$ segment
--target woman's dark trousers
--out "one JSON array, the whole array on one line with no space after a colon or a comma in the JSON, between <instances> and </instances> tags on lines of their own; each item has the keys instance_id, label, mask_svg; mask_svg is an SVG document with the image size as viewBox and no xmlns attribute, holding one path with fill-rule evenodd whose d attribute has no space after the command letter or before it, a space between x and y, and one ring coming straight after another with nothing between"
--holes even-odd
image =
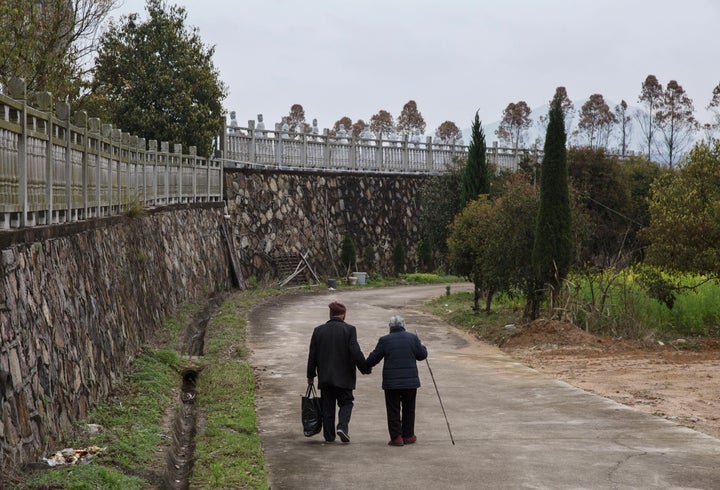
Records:
<instances>
[{"instance_id":1,"label":"woman's dark trousers","mask_svg":"<svg viewBox=\"0 0 720 490\"><path fill-rule=\"evenodd\" d=\"M388 428L391 440L400 436L407 438L414 435L415 409L417 389L404 389L402 390L385 390L385 396L387 416Z\"/></svg>"}]
</instances>

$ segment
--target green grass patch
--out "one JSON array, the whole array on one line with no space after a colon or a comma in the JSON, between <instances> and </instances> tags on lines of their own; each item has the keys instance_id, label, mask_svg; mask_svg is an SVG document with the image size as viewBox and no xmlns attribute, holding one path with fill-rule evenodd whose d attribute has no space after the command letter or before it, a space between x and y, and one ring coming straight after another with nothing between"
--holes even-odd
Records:
<instances>
[{"instance_id":1,"label":"green grass patch","mask_svg":"<svg viewBox=\"0 0 720 490\"><path fill-rule=\"evenodd\" d=\"M80 489L122 489L151 488L151 483L148 479L132 475L143 474L157 476L162 470L153 460L159 450L168 444L168 439L163 435L161 425L163 415L171 400L173 389L178 385L178 374L176 368L180 357L174 351L156 350L146 348L133 363L131 371L112 397L113 402L98 407L80 426L90 423L99 424L104 429L97 435L80 435L66 442L67 446L78 448L96 446L107 448L104 452L94 458L90 464L35 472L26 475L24 486L18 488L34 489L43 486L47 488Z\"/></svg>"},{"instance_id":2,"label":"green grass patch","mask_svg":"<svg viewBox=\"0 0 720 490\"><path fill-rule=\"evenodd\" d=\"M482 311L477 312L473 310L473 292L461 292L439 297L423 305L422 309L442 319L449 324L475 334L479 338L487 342L500 346L513 331L505 326L522 321L522 305L520 300L503 295L499 296L494 302L494 306L489 315Z\"/></svg>"},{"instance_id":3,"label":"green grass patch","mask_svg":"<svg viewBox=\"0 0 720 490\"><path fill-rule=\"evenodd\" d=\"M401 274L396 277L386 277L376 273L371 273L367 279L367 286L382 287L403 285L416 284L436 284L460 282L466 282L466 278L438 273L419 273Z\"/></svg>"},{"instance_id":4,"label":"green grass patch","mask_svg":"<svg viewBox=\"0 0 720 490\"><path fill-rule=\"evenodd\" d=\"M245 336L247 323L247 314L253 305L264 297L278 292L254 290L233 294L221 307L208 325L206 349L203 361L204 367L198 380L198 407L202 412L204 431L196 436L196 460L190 488L241 488L268 489L264 458L256 424L254 391L255 387L254 374L246 358Z\"/></svg>"},{"instance_id":5,"label":"green grass patch","mask_svg":"<svg viewBox=\"0 0 720 490\"><path fill-rule=\"evenodd\" d=\"M664 302L650 296L646 287L632 271L622 270L617 272L609 271L598 274L572 277L568 280L567 311L569 319L582 328L597 334L628 338L641 338L650 336L662 339L669 339L683 336L696 337L720 335L720 284L701 276L661 274L672 287L672 309Z\"/></svg>"},{"instance_id":6,"label":"green grass patch","mask_svg":"<svg viewBox=\"0 0 720 490\"><path fill-rule=\"evenodd\" d=\"M466 282L466 279L461 277L449 275L426 273L412 273L410 274L401 274L400 278L408 284L434 284L460 282Z\"/></svg>"},{"instance_id":7,"label":"green grass patch","mask_svg":"<svg viewBox=\"0 0 720 490\"><path fill-rule=\"evenodd\" d=\"M562 294L554 309L550 311L547 304L540 312L543 318L562 318L593 334L616 338L637 339L651 338L668 341L683 338L688 341L682 345L692 348L695 339L720 335L720 284L700 276L685 275L669 278L671 283L676 285L673 308L650 296L631 272L625 271L615 272L608 270L600 274L571 276L567 280ZM473 311L473 293L459 293L438 298L425 305L425 309L453 325L472 332L485 341L500 345L512 334L513 329L505 327L511 324L520 325L528 321L522 317L526 299L521 296L498 295L494 298L490 314Z\"/></svg>"},{"instance_id":8,"label":"green grass patch","mask_svg":"<svg viewBox=\"0 0 720 490\"><path fill-rule=\"evenodd\" d=\"M37 489L41 488L54 489L89 490L103 489L112 490L139 490L149 488L147 481L141 478L127 475L116 469L93 462L92 464L82 465L36 473L24 483L24 486L15 488Z\"/></svg>"}]
</instances>

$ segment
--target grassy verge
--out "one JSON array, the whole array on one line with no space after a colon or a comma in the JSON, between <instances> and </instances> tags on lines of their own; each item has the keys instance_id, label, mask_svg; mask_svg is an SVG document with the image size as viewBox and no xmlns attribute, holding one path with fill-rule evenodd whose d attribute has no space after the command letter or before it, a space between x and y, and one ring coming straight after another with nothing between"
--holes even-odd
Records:
<instances>
[{"instance_id":1,"label":"grassy verge","mask_svg":"<svg viewBox=\"0 0 720 490\"><path fill-rule=\"evenodd\" d=\"M720 284L715 281L706 281L704 277L685 276L674 279L685 288L679 288L674 296L674 304L672 309L651 296L634 281L633 275L622 271L609 279L598 275L591 277L574 277L568 280L558 307L551 312L546 305L540 315L546 318L559 317L593 334L624 339L653 339L667 341L683 338L685 348L690 348L703 339L720 336ZM473 299L472 293L460 293L438 298L426 305L425 310L460 328L470 331L485 341L500 345L514 332L504 326L511 324L521 325L527 321L523 316L524 298L500 295L494 298L490 314L472 311Z\"/></svg>"},{"instance_id":2,"label":"grassy verge","mask_svg":"<svg viewBox=\"0 0 720 490\"><path fill-rule=\"evenodd\" d=\"M511 330L507 329L505 325L520 323L523 312L522 305L516 300L510 298L500 297L495 300L495 305L490 314L473 311L473 292L461 292L439 297L424 305L422 309L442 319L447 323L475 334L478 338L496 345L501 345L510 334Z\"/></svg>"},{"instance_id":3,"label":"grassy verge","mask_svg":"<svg viewBox=\"0 0 720 490\"><path fill-rule=\"evenodd\" d=\"M73 466L52 470L38 471L25 475L24 482L15 487L25 489L48 488L77 489L139 489L155 487L161 469L155 455L166 445L168 440L161 427L161 422L166 409L171 402L173 390L178 384L177 368L179 357L174 351L146 349L134 362L132 371L113 397L114 401L95 410L89 418L78 425L82 427L89 423L98 424L103 428L97 435L79 435L66 442L68 447L81 448L96 446L107 448L89 464Z\"/></svg>"},{"instance_id":4,"label":"grassy verge","mask_svg":"<svg viewBox=\"0 0 720 490\"><path fill-rule=\"evenodd\" d=\"M197 386L199 395L197 401L203 422L197 438L196 461L191 488L267 488L262 451L255 423L254 400L254 375L246 360L245 331L247 311L258 301L274 291L251 291L232 295L215 314L207 327L205 357L189 362L178 355L184 327L192 313L200 309L199 305L184 305L173 318L168 319L158 341L166 349L146 347L133 363L131 371L113 395L111 402L99 407L85 420L77 422L78 428L97 423L104 429L97 435L82 433L64 442L66 446L75 448L99 446L107 449L88 464L30 472L3 483L2 488L33 489L142 489L157 488L165 469L164 455L171 438L168 420L175 413L181 371L186 364L201 365L201 371Z\"/></svg>"},{"instance_id":5,"label":"grassy verge","mask_svg":"<svg viewBox=\"0 0 720 490\"><path fill-rule=\"evenodd\" d=\"M221 307L208 325L206 346L203 361L204 367L197 382L198 406L201 412L203 429L196 437L196 458L190 488L243 488L264 489L268 488L261 445L257 431L254 401L255 379L251 368L247 361L245 341L247 312L260 300L273 291L248 291L232 295Z\"/></svg>"}]
</instances>

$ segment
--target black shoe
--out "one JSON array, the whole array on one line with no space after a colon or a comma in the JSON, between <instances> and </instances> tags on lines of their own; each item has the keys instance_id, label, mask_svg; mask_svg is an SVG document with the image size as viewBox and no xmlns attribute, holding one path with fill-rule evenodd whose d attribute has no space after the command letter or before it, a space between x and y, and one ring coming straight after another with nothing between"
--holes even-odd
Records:
<instances>
[{"instance_id":1,"label":"black shoe","mask_svg":"<svg viewBox=\"0 0 720 490\"><path fill-rule=\"evenodd\" d=\"M349 443L350 441L349 435L343 430L341 429L337 429L337 434L340 438L343 443Z\"/></svg>"}]
</instances>

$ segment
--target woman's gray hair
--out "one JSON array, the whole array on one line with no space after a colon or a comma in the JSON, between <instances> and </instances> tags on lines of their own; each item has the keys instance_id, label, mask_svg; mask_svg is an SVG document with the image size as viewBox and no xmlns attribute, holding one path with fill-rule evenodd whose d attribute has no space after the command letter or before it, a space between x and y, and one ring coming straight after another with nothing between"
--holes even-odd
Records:
<instances>
[{"instance_id":1,"label":"woman's gray hair","mask_svg":"<svg viewBox=\"0 0 720 490\"><path fill-rule=\"evenodd\" d=\"M397 315L392 317L391 317L389 321L389 326L392 327L404 327L405 325L405 321L402 316Z\"/></svg>"}]
</instances>

